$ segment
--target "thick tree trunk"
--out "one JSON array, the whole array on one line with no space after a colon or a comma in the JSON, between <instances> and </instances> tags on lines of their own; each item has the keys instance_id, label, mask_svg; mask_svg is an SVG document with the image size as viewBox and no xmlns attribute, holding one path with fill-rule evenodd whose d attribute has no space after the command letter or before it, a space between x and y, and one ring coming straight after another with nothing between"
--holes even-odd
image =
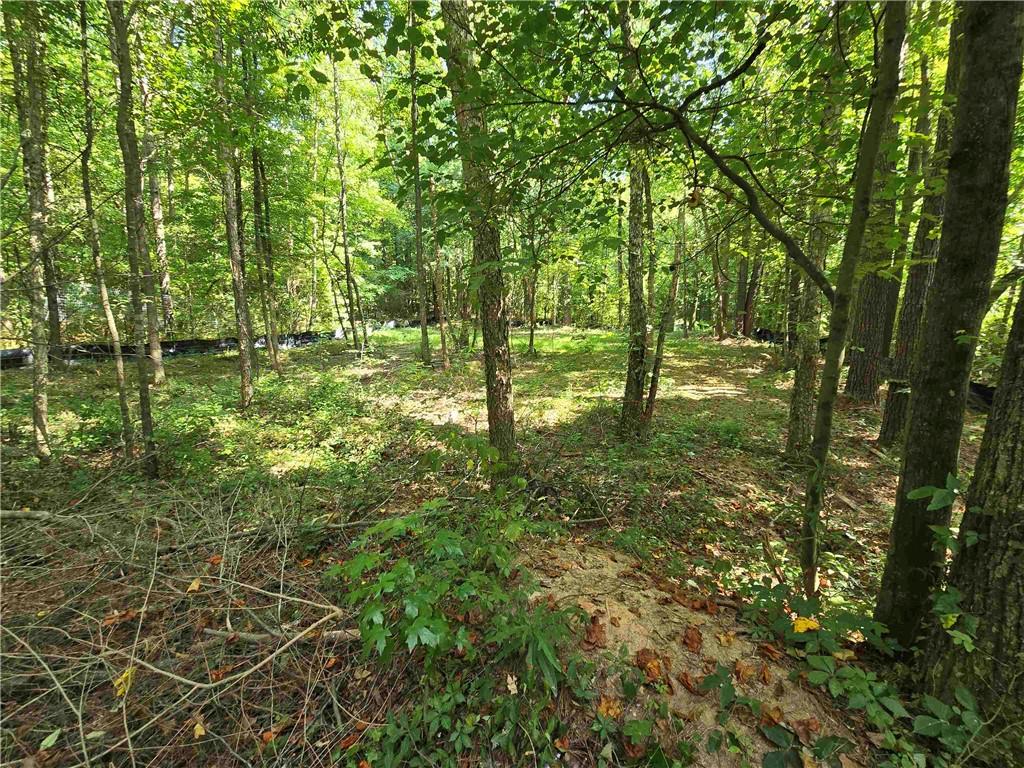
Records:
<instances>
[{"instance_id":1,"label":"thick tree trunk","mask_svg":"<svg viewBox=\"0 0 1024 768\"><path fill-rule=\"evenodd\" d=\"M686 203L680 203L677 216L677 235L669 289L667 293L659 328L643 420L648 426L653 416L659 384L667 335L674 329L679 279L686 246L686 223L685 219Z\"/></svg>"},{"instance_id":2,"label":"thick tree trunk","mask_svg":"<svg viewBox=\"0 0 1024 768\"><path fill-rule=\"evenodd\" d=\"M894 249L891 245L896 226L896 199L890 191L891 181L896 172L895 164L886 148L898 140L898 125L891 118L883 138L883 151L879 152L875 170L871 212L866 230L864 251L861 258L868 271L862 279L857 293L851 326L849 349L849 368L844 392L852 398L873 403L878 400L878 384L883 372L882 367L887 355L899 292L902 265L894 265Z\"/></svg>"},{"instance_id":3,"label":"thick tree trunk","mask_svg":"<svg viewBox=\"0 0 1024 768\"><path fill-rule=\"evenodd\" d=\"M472 203L470 214L473 237L474 267L480 271L479 304L483 334L489 435L491 445L498 450L502 462L508 465L516 460L515 425L513 408L511 364L505 308L499 232L494 223L496 215L495 194L488 170L475 147L488 136L484 109L471 101L468 92L470 82L476 78L476 65L469 38L471 27L469 8L465 0L442 0L441 5L447 51L448 79L457 120L465 190Z\"/></svg>"},{"instance_id":4,"label":"thick tree trunk","mask_svg":"<svg viewBox=\"0 0 1024 768\"><path fill-rule=\"evenodd\" d=\"M251 404L254 393L254 366L251 354L253 343L246 288L239 221L238 191L236 187L236 172L237 160L234 149L225 136L219 140L218 151L221 168L221 188L235 312L237 327L240 380L240 408L244 410ZM223 71L225 66L223 37L218 29L214 63L217 70L215 86L222 111L222 129L227 133L228 107Z\"/></svg>"},{"instance_id":5,"label":"thick tree trunk","mask_svg":"<svg viewBox=\"0 0 1024 768\"><path fill-rule=\"evenodd\" d=\"M427 297L428 291L426 270L424 263L422 199L422 186L420 170L417 134L418 130L417 75L416 64L417 46L415 42L411 42L409 51L410 107L411 130L410 137L410 159L413 170L414 194L414 227L417 285L418 310L420 326L420 346L419 353L421 362L428 367L431 363L431 354L427 318ZM415 30L416 22L415 7L410 2L408 10L408 27Z\"/></svg>"},{"instance_id":6,"label":"thick tree trunk","mask_svg":"<svg viewBox=\"0 0 1024 768\"><path fill-rule=\"evenodd\" d=\"M29 264L26 271L30 312L30 324L33 354L33 432L35 453L41 463L49 462L51 455L48 430L48 386L50 339L47 326L48 306L44 265L49 223L49 202L46 192L47 168L45 126L46 95L44 65L40 48L39 7L30 3L23 4L20 24L16 24L9 4L5 3L2 10L14 77L13 83L22 153L23 175L28 201Z\"/></svg>"},{"instance_id":7,"label":"thick tree trunk","mask_svg":"<svg viewBox=\"0 0 1024 768\"><path fill-rule=\"evenodd\" d=\"M85 0L79 0L79 21L82 87L84 102L84 114L83 131L85 142L81 157L81 173L83 197L88 227L87 234L101 307L112 346L121 420L121 443L125 459L133 455L133 427L128 399L127 381L119 331L109 297L102 260L99 229L95 214L91 184L90 162L94 143L94 107L90 84L89 69L87 4Z\"/></svg>"},{"instance_id":8,"label":"thick tree trunk","mask_svg":"<svg viewBox=\"0 0 1024 768\"><path fill-rule=\"evenodd\" d=\"M989 732L1002 735L989 751L979 750L987 765L1024 765L1024 561L1019 554L1024 550L1024 447L1020 439L1024 432L1024 302L1018 302L1002 365L1000 383L988 421L961 525L958 546L950 571L948 590L960 593L958 607L964 617L980 618L974 631L962 620L951 628L974 636L974 650L969 653L954 643L944 627L932 626L927 652L919 658L918 669L925 691L948 702L959 686L973 692L979 705L981 720L989 724Z\"/></svg>"},{"instance_id":9,"label":"thick tree trunk","mask_svg":"<svg viewBox=\"0 0 1024 768\"><path fill-rule=\"evenodd\" d=\"M929 499L907 499L907 493L925 486L945 487L948 474L956 474L966 395L976 343L996 265L1006 207L1009 166L1024 41L1024 5L1013 3L980 3L961 6L964 17L963 64L952 136L944 222L934 277L929 288L913 369L908 430L886 564L875 614L905 647L915 642L922 620L929 610L928 599L942 572L943 553L935 551L931 526L948 526L950 509L928 510Z\"/></svg>"},{"instance_id":10,"label":"thick tree trunk","mask_svg":"<svg viewBox=\"0 0 1024 768\"><path fill-rule=\"evenodd\" d=\"M949 158L950 133L948 107L955 103L961 66L961 38L963 30L963 15L958 12L951 26L943 97L944 105L938 116L933 150L929 162L924 196L911 254L911 260L900 310L895 346L878 443L884 447L902 444L910 393L909 379L928 287L934 271L934 263L940 240L935 234L943 218L945 202L945 180Z\"/></svg>"},{"instance_id":11,"label":"thick tree trunk","mask_svg":"<svg viewBox=\"0 0 1024 768\"><path fill-rule=\"evenodd\" d=\"M889 120L899 86L899 60L906 29L907 7L905 0L889 0L885 5L883 41L870 112L861 139L854 175L852 208L836 283L830 325L828 345L819 388L810 454L812 467L808 479L803 518L801 562L805 594L817 594L819 527L831 440L833 415L849 321L850 309L858 258L862 248L866 224L871 205L873 173L885 126Z\"/></svg>"},{"instance_id":12,"label":"thick tree trunk","mask_svg":"<svg viewBox=\"0 0 1024 768\"><path fill-rule=\"evenodd\" d=\"M131 299L134 318L134 338L138 371L139 403L143 445L143 467L148 477L157 478L158 463L154 439L150 395L151 366L153 361L146 348L147 330L152 327L148 319L155 316L155 307L151 307L149 286L143 269L149 261L143 194L142 169L135 123L132 93L134 86L128 27L124 4L115 0L107 0L106 4L112 25L111 47L119 82L117 129L125 176L124 196L130 273Z\"/></svg>"}]
</instances>

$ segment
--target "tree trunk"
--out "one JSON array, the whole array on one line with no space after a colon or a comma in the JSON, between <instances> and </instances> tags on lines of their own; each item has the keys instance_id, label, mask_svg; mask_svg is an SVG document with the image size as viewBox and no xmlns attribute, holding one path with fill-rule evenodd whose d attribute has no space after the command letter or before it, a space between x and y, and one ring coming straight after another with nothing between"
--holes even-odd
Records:
<instances>
[{"instance_id":1,"label":"tree trunk","mask_svg":"<svg viewBox=\"0 0 1024 768\"><path fill-rule=\"evenodd\" d=\"M282 371L278 350L277 309L275 286L276 280L273 268L272 245L270 230L270 216L269 193L265 170L260 150L254 145L251 152L253 171L253 203L258 272L261 278L261 302L264 320L267 348L272 369L279 375Z\"/></svg>"},{"instance_id":2,"label":"tree trunk","mask_svg":"<svg viewBox=\"0 0 1024 768\"><path fill-rule=\"evenodd\" d=\"M762 277L764 264L762 258L759 254L754 260L748 282L745 299L742 332L744 336L749 337L753 333L755 317L755 307Z\"/></svg>"},{"instance_id":3,"label":"tree trunk","mask_svg":"<svg viewBox=\"0 0 1024 768\"><path fill-rule=\"evenodd\" d=\"M644 299L643 276L644 205L643 182L643 161L641 153L634 149L630 159L630 173L628 223L627 280L629 295L629 328L626 379L620 422L620 427L624 437L634 440L642 435L643 426L645 369L647 353L647 313Z\"/></svg>"},{"instance_id":4,"label":"tree trunk","mask_svg":"<svg viewBox=\"0 0 1024 768\"><path fill-rule=\"evenodd\" d=\"M653 212L653 204L649 169L646 160L642 166L642 172L644 199L645 222L646 228L644 239L644 243L647 254L646 293L647 301L647 318L653 318L655 311L655 288L657 249L654 235ZM648 338L648 348L650 345L650 338Z\"/></svg>"},{"instance_id":5,"label":"tree trunk","mask_svg":"<svg viewBox=\"0 0 1024 768\"><path fill-rule=\"evenodd\" d=\"M649 425L653 415L660 378L665 344L668 333L674 330L676 303L681 266L686 246L686 238L685 203L679 203L677 222L678 229L670 282L660 323L645 410L643 417L645 424Z\"/></svg>"},{"instance_id":6,"label":"tree trunk","mask_svg":"<svg viewBox=\"0 0 1024 768\"><path fill-rule=\"evenodd\" d=\"M857 293L851 326L849 349L849 368L844 392L852 398L873 403L878 401L878 386L884 361L887 355L899 292L902 265L894 265L895 250L891 245L896 225L896 199L889 190L896 168L886 147L898 141L898 125L891 118L883 138L883 150L879 152L876 162L872 208L868 222L862 259L866 261L867 272L862 279Z\"/></svg>"},{"instance_id":7,"label":"tree trunk","mask_svg":"<svg viewBox=\"0 0 1024 768\"><path fill-rule=\"evenodd\" d=\"M1000 383L988 421L961 525L957 550L952 563L947 591L960 593L959 609L964 617L980 618L974 633L964 622L951 628L973 634L975 649L969 653L953 642L944 627L932 627L927 652L921 656L917 665L926 691L947 701L960 685L976 695L982 721L988 723L989 732L1005 736L994 745L1009 752L985 754L987 765L1024 765L1024 562L1019 553L1024 550L1024 453L1020 438L1024 431L1024 302L1018 302L1002 365Z\"/></svg>"},{"instance_id":8,"label":"tree trunk","mask_svg":"<svg viewBox=\"0 0 1024 768\"><path fill-rule=\"evenodd\" d=\"M414 227L417 282L418 309L420 326L420 361L428 367L431 363L431 354L427 318L427 277L424 263L423 242L422 187L419 159L417 130L418 129L417 78L416 60L417 52L417 45L413 40L409 48L410 110L411 127L410 138L410 157L413 170L414 194ZM416 14L414 6L410 3L408 9L408 26L411 31L416 28Z\"/></svg>"},{"instance_id":9,"label":"tree trunk","mask_svg":"<svg viewBox=\"0 0 1024 768\"><path fill-rule=\"evenodd\" d=\"M623 286L624 282L623 245L623 207L621 186L617 182L616 187L617 199L617 243L616 248L617 270L617 329L622 329L624 321L624 297Z\"/></svg>"},{"instance_id":10,"label":"tree trunk","mask_svg":"<svg viewBox=\"0 0 1024 768\"><path fill-rule=\"evenodd\" d=\"M46 189L48 173L45 127L46 94L45 71L39 26L39 6L29 3L22 4L20 24L16 26L9 3L4 3L2 10L14 77L13 85L16 104L29 217L28 223L29 261L27 275L33 357L33 430L35 454L41 463L49 463L51 456L48 431L48 380L51 339L47 325L49 300L45 282L46 242L48 236L50 207Z\"/></svg>"},{"instance_id":11,"label":"tree trunk","mask_svg":"<svg viewBox=\"0 0 1024 768\"><path fill-rule=\"evenodd\" d=\"M153 433L153 422L150 398L150 383L152 358L147 354L146 341L150 315L155 316L155 307L149 312L151 291L147 290L146 276L143 271L144 265L149 262L143 195L142 170L133 107L133 72L129 43L128 22L124 15L125 6L116 0L107 0L106 4L112 25L111 47L119 82L117 129L125 176L124 195L129 264L131 277L131 300L134 317L134 338L138 371L139 403L143 445L142 465L147 475L155 479L158 473L158 463Z\"/></svg>"},{"instance_id":12,"label":"tree trunk","mask_svg":"<svg viewBox=\"0 0 1024 768\"><path fill-rule=\"evenodd\" d=\"M737 270L737 284L734 302L733 325L734 332L738 335L743 335L745 311L745 307L747 295L749 262L748 258L745 253L738 259Z\"/></svg>"},{"instance_id":13,"label":"tree trunk","mask_svg":"<svg viewBox=\"0 0 1024 768\"><path fill-rule=\"evenodd\" d=\"M801 273L796 264L787 260L787 277L785 342L784 361L784 366L787 370L795 368L797 363L797 345L801 300Z\"/></svg>"},{"instance_id":14,"label":"tree trunk","mask_svg":"<svg viewBox=\"0 0 1024 768\"><path fill-rule=\"evenodd\" d=\"M448 346L447 314L444 279L447 269L441 252L435 193L433 178L429 183L429 188L431 200L431 209L434 250L435 301L442 361L442 369L447 370L450 366Z\"/></svg>"},{"instance_id":15,"label":"tree trunk","mask_svg":"<svg viewBox=\"0 0 1024 768\"><path fill-rule=\"evenodd\" d=\"M81 157L81 173L83 197L88 227L87 234L99 296L100 304L105 320L112 347L121 420L121 436L122 450L126 459L133 455L133 427L128 398L127 381L118 326L110 302L101 255L99 229L95 214L92 194L90 164L94 140L94 105L91 93L89 71L87 4L85 0L79 0L79 20L82 86L84 101L83 131L85 142Z\"/></svg>"},{"instance_id":16,"label":"tree trunk","mask_svg":"<svg viewBox=\"0 0 1024 768\"><path fill-rule=\"evenodd\" d=\"M488 138L484 109L470 100L468 84L478 77L470 39L471 22L468 4L463 0L442 0L441 5L447 51L448 78L457 120L465 191L472 204L470 216L473 233L474 266L481 271L479 302L484 344L489 437L491 445L498 450L502 463L511 464L516 454L510 351L508 341L508 326L505 309L499 233L494 223L496 200L488 169L474 147Z\"/></svg>"},{"instance_id":17,"label":"tree trunk","mask_svg":"<svg viewBox=\"0 0 1024 768\"><path fill-rule=\"evenodd\" d=\"M354 278L348 237L346 160L347 154L343 140L341 125L340 100L338 86L338 76L336 63L332 60L332 84L336 166L339 180L338 206L344 264L346 289L349 311L350 325L354 347L358 346L359 337L356 325L356 313L363 328L363 349L365 350L367 340L364 320L361 311L361 305L356 296L357 287Z\"/></svg>"},{"instance_id":18,"label":"tree trunk","mask_svg":"<svg viewBox=\"0 0 1024 768\"><path fill-rule=\"evenodd\" d=\"M237 325L240 380L240 408L244 410L251 404L254 393L251 325L248 306L239 223L238 191L236 187L236 172L237 160L234 149L226 137L222 137L217 147L221 168L221 187L235 311ZM225 65L223 35L218 29L214 64L217 71L215 86L222 111L220 129L227 133L229 103L227 99L223 73Z\"/></svg>"},{"instance_id":19,"label":"tree trunk","mask_svg":"<svg viewBox=\"0 0 1024 768\"><path fill-rule=\"evenodd\" d=\"M934 235L942 220L945 206L945 180L949 158L950 131L948 110L945 105L939 112L936 127L934 146L929 162L924 196L911 254L911 261L899 315L898 328L878 443L884 447L901 445L909 406L909 379L928 287L934 271L934 262L940 239ZM951 25L943 99L946 106L955 104L961 66L961 38L963 30L963 14L957 13Z\"/></svg>"},{"instance_id":20,"label":"tree trunk","mask_svg":"<svg viewBox=\"0 0 1024 768\"><path fill-rule=\"evenodd\" d=\"M956 474L968 383L977 339L997 260L1007 200L1009 165L1024 42L1024 5L1013 3L964 4L960 9L964 16L963 63L952 135L944 221L935 272L928 294L913 368L908 429L885 569L875 615L905 647L913 644L928 608L928 598L941 575L945 555L934 548L931 526L947 526L951 509L928 510L929 499L907 499L907 493L925 486L945 487L947 475Z\"/></svg>"},{"instance_id":21,"label":"tree trunk","mask_svg":"<svg viewBox=\"0 0 1024 768\"><path fill-rule=\"evenodd\" d=\"M899 60L906 29L907 7L905 0L889 0L885 5L883 40L869 116L861 137L854 175L852 208L834 293L828 344L818 395L810 455L812 466L808 479L803 518L801 562L805 594L809 596L817 593L819 526L831 439L833 413L850 316L850 307L858 258L863 242L867 219L871 205L873 172L885 126L889 120L899 86Z\"/></svg>"}]
</instances>

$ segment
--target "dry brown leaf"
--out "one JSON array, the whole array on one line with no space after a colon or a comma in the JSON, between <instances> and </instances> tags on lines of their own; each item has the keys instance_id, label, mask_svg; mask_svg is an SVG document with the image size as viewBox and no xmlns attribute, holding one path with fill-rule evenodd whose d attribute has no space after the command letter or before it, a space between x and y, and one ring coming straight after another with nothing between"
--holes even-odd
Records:
<instances>
[{"instance_id":1,"label":"dry brown leaf","mask_svg":"<svg viewBox=\"0 0 1024 768\"><path fill-rule=\"evenodd\" d=\"M186 594L195 593L199 591L201 587L201 581L199 577L196 577L190 584L186 590Z\"/></svg>"},{"instance_id":2,"label":"dry brown leaf","mask_svg":"<svg viewBox=\"0 0 1024 768\"><path fill-rule=\"evenodd\" d=\"M338 660L338 656L331 656L327 661L323 668L328 670L332 668L337 664Z\"/></svg>"},{"instance_id":3,"label":"dry brown leaf","mask_svg":"<svg viewBox=\"0 0 1024 768\"><path fill-rule=\"evenodd\" d=\"M746 683L752 679L756 673L755 667L750 663L741 659L736 661L734 669L735 675L737 679L741 684Z\"/></svg>"},{"instance_id":4,"label":"dry brown leaf","mask_svg":"<svg viewBox=\"0 0 1024 768\"><path fill-rule=\"evenodd\" d=\"M361 759L358 765L358 768L372 768L372 767L369 761L365 759Z\"/></svg>"},{"instance_id":5,"label":"dry brown leaf","mask_svg":"<svg viewBox=\"0 0 1024 768\"><path fill-rule=\"evenodd\" d=\"M554 746L558 749L563 752L568 751L569 747L569 742L568 737L564 736L554 740Z\"/></svg>"},{"instance_id":6,"label":"dry brown leaf","mask_svg":"<svg viewBox=\"0 0 1024 768\"><path fill-rule=\"evenodd\" d=\"M815 739L815 735L819 733L821 729L821 723L813 716L805 719L793 721L790 723L794 731L797 735L801 743L810 747Z\"/></svg>"},{"instance_id":7,"label":"dry brown leaf","mask_svg":"<svg viewBox=\"0 0 1024 768\"><path fill-rule=\"evenodd\" d=\"M768 727L779 724L784 719L784 715L781 709L778 705L770 705L772 706L762 707L760 721L760 725Z\"/></svg>"},{"instance_id":8,"label":"dry brown leaf","mask_svg":"<svg viewBox=\"0 0 1024 768\"><path fill-rule=\"evenodd\" d=\"M684 632L682 638L682 642L685 647L693 653L699 655L702 647L703 639L699 627L695 625L690 625Z\"/></svg>"},{"instance_id":9,"label":"dry brown leaf","mask_svg":"<svg viewBox=\"0 0 1024 768\"><path fill-rule=\"evenodd\" d=\"M223 561L223 556L220 554L215 554L210 557L207 560L208 563L213 566L219 566Z\"/></svg>"},{"instance_id":10,"label":"dry brown leaf","mask_svg":"<svg viewBox=\"0 0 1024 768\"><path fill-rule=\"evenodd\" d=\"M723 647L730 647L735 642L736 634L734 631L727 631L722 633L717 634L716 637L719 643Z\"/></svg>"},{"instance_id":11,"label":"dry brown leaf","mask_svg":"<svg viewBox=\"0 0 1024 768\"><path fill-rule=\"evenodd\" d=\"M612 719L618 718L622 713L622 703L617 699L601 695L597 709L597 712L604 717Z\"/></svg>"},{"instance_id":12,"label":"dry brown leaf","mask_svg":"<svg viewBox=\"0 0 1024 768\"><path fill-rule=\"evenodd\" d=\"M772 675L769 666L765 663L761 663L760 668L758 674L759 679L765 684L770 684L772 679Z\"/></svg>"},{"instance_id":13,"label":"dry brown leaf","mask_svg":"<svg viewBox=\"0 0 1024 768\"><path fill-rule=\"evenodd\" d=\"M342 750L346 750L350 748L361 738L361 734L357 732L350 734L341 740L338 747Z\"/></svg>"},{"instance_id":14,"label":"dry brown leaf","mask_svg":"<svg viewBox=\"0 0 1024 768\"><path fill-rule=\"evenodd\" d=\"M298 562L301 568L306 568L312 565L314 561L313 558L306 558Z\"/></svg>"},{"instance_id":15,"label":"dry brown leaf","mask_svg":"<svg viewBox=\"0 0 1024 768\"><path fill-rule=\"evenodd\" d=\"M607 635L605 626L596 614L591 616L590 623L587 627L585 637L583 644L585 648L589 649L606 647L607 643Z\"/></svg>"},{"instance_id":16,"label":"dry brown leaf","mask_svg":"<svg viewBox=\"0 0 1024 768\"><path fill-rule=\"evenodd\" d=\"M768 644L761 644L758 648L758 652L764 657L773 661L777 661L783 657L784 652L782 651L774 645Z\"/></svg>"},{"instance_id":17,"label":"dry brown leaf","mask_svg":"<svg viewBox=\"0 0 1024 768\"><path fill-rule=\"evenodd\" d=\"M700 681L694 678L689 671L683 670L676 678L689 692L697 696L704 696L708 692L700 689Z\"/></svg>"},{"instance_id":18,"label":"dry brown leaf","mask_svg":"<svg viewBox=\"0 0 1024 768\"><path fill-rule=\"evenodd\" d=\"M369 722L360 721L356 721L355 725L356 731L361 733L366 730L369 726Z\"/></svg>"},{"instance_id":19,"label":"dry brown leaf","mask_svg":"<svg viewBox=\"0 0 1024 768\"><path fill-rule=\"evenodd\" d=\"M610 624L611 622L612 626L619 627L620 625L620 621L619 617L613 615L610 619Z\"/></svg>"},{"instance_id":20,"label":"dry brown leaf","mask_svg":"<svg viewBox=\"0 0 1024 768\"><path fill-rule=\"evenodd\" d=\"M633 744L630 739L625 739L623 746L627 757L634 760L642 758L646 753L646 746L643 744Z\"/></svg>"},{"instance_id":21,"label":"dry brown leaf","mask_svg":"<svg viewBox=\"0 0 1024 768\"><path fill-rule=\"evenodd\" d=\"M101 623L102 626L107 627L114 626L123 622L132 620L137 616L137 612L133 608L125 611L118 611L116 610L104 618Z\"/></svg>"},{"instance_id":22,"label":"dry brown leaf","mask_svg":"<svg viewBox=\"0 0 1024 768\"><path fill-rule=\"evenodd\" d=\"M662 678L662 662L657 652L649 648L645 648L637 651L634 662L636 666L644 672L648 682L653 682Z\"/></svg>"},{"instance_id":23,"label":"dry brown leaf","mask_svg":"<svg viewBox=\"0 0 1024 768\"><path fill-rule=\"evenodd\" d=\"M859 762L845 754L841 753L838 757L841 768L863 768Z\"/></svg>"}]
</instances>

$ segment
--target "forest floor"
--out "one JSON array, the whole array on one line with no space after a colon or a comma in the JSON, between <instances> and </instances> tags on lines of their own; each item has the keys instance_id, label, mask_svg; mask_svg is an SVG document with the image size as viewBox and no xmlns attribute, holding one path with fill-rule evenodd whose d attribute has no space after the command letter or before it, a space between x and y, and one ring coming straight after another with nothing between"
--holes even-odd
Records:
<instances>
[{"instance_id":1,"label":"forest floor","mask_svg":"<svg viewBox=\"0 0 1024 768\"><path fill-rule=\"evenodd\" d=\"M535 358L525 356L525 336L515 335L515 403L522 464L512 478L493 478L479 355L457 357L447 372L414 363L417 330L379 332L365 358L334 342L286 352L286 376L262 375L251 410L237 411L237 360L231 355L172 359L154 399L162 478L148 483L114 451L119 420L110 364L80 365L55 375L50 404L55 461L41 469L30 456L30 377L24 370L3 374L3 510L3 597L2 764L319 765L518 764L875 765L874 748L898 742L907 712L874 672L888 664L870 621L894 499L898 460L874 448L880 409L841 401L835 428L835 466L826 505L822 604L807 605L794 594L803 474L781 463L791 376L764 344L671 338L650 439L626 445L615 435L625 346L619 333L541 329ZM962 458L969 469L980 442L984 419L969 416Z\"/></svg>"}]
</instances>

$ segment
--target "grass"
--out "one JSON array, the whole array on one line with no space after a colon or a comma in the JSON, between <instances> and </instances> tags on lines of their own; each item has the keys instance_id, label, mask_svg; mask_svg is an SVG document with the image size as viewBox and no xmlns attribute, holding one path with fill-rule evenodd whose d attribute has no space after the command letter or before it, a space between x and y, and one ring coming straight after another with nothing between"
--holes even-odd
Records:
<instances>
[{"instance_id":1,"label":"grass","mask_svg":"<svg viewBox=\"0 0 1024 768\"><path fill-rule=\"evenodd\" d=\"M153 732L133 746L182 764L231 749L257 762L294 761L427 765L489 745L518 761L530 752L554 761L570 732L595 759L606 747L587 722L571 725L590 689L587 667L570 649L575 613L532 600L531 541L561 541L610 547L636 557L649 572L707 594L729 593L779 570L795 584L802 478L780 462L791 379L769 347L670 337L652 434L643 444L623 444L616 430L626 344L618 332L538 330L536 356L527 356L525 334L513 337L515 406L522 464L514 481L491 487L481 356L457 354L449 371L416 363L417 329L378 332L363 359L336 341L285 352L285 376L262 372L250 410L237 409L237 360L232 354L169 359L167 383L153 391L162 476L146 482L115 451L119 419L110 364L80 365L55 374L49 402L54 463L40 468L30 453L30 373L20 370L3 374L3 509L45 510L87 523L91 538L77 525L37 538L4 532L5 624L64 662L82 700L109 713L91 727L113 735L124 721L144 721L181 691L181 682L149 673L132 702L85 680L95 673L96 644L171 667L181 679L230 680L234 669L255 669L263 651L228 640L240 631L265 639L292 637L320 615L312 606L336 606L338 624L360 629L363 651L319 634L315 648L282 657L185 713L176 733ZM823 579L826 605L869 610L883 557L898 465L869 449L878 425L878 409L842 404L836 421L834 495L827 500ZM21 758L58 726L72 756L74 722L54 719L62 701L30 676L19 691L29 702L11 716L24 730L8 734L3 760ZM980 425L972 419L964 436L967 461L980 438ZM196 725L216 722L220 734L190 740ZM115 680L127 667L116 658L101 673ZM308 713L301 739L293 734L298 711ZM337 737L316 737L324 722L333 722ZM106 734L90 754L118 747ZM24 653L7 663L34 669Z\"/></svg>"}]
</instances>

